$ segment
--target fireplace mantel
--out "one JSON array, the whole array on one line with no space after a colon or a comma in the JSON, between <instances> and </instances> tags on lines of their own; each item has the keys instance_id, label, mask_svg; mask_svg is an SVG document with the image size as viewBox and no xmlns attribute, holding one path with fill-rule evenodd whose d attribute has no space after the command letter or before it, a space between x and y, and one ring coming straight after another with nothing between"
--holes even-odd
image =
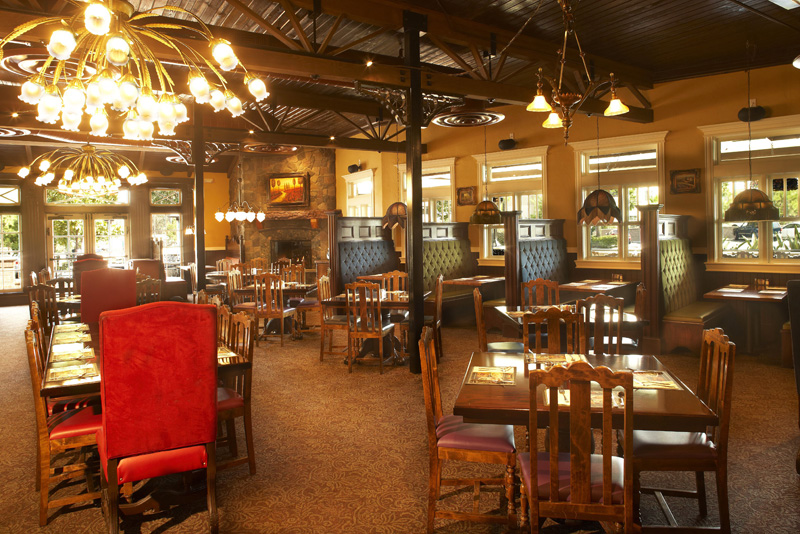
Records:
<instances>
[{"instance_id":1,"label":"fireplace mantel","mask_svg":"<svg viewBox=\"0 0 800 534\"><path fill-rule=\"evenodd\" d=\"M293 210L279 211L267 211L265 221L297 220L298 219L302 220L315 219L326 219L326 215L324 210Z\"/></svg>"}]
</instances>

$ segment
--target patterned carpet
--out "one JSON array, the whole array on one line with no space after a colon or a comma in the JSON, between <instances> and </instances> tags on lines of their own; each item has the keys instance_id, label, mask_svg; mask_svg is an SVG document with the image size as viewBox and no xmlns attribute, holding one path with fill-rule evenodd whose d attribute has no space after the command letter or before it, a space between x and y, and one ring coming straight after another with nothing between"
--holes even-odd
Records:
<instances>
[{"instance_id":1,"label":"patterned carpet","mask_svg":"<svg viewBox=\"0 0 800 534\"><path fill-rule=\"evenodd\" d=\"M254 428L258 473L251 477L244 466L219 474L217 489L221 532L303 534L322 533L418 533L424 531L428 463L421 379L404 368L389 368L382 377L374 367L358 366L350 376L339 357L318 362L318 335L314 332L281 348L276 340L265 343L256 351L254 370ZM729 466L733 531L738 532L800 532L800 478L794 473L794 456L800 442L797 421L797 406L792 371L743 355L737 359ZM105 533L104 521L99 505L76 507L51 517L49 526L38 530L37 495L34 490L35 432L30 385L22 334L27 315L26 307L0 308L0 343L7 348L0 364L5 392L0 401L4 421L0 460L0 533ZM444 355L440 369L445 410L451 409L470 354L477 344L475 330L444 328ZM195 533L207 531L204 502L193 506L123 522L124 533ZM708 519L698 518L695 503L672 507L679 519L687 524L717 524L713 477L707 476L710 506ZM697 379L697 357L688 355L670 355L662 360L693 388ZM504 532L498 527L437 521L437 533L485 533ZM598 524L560 525L548 521L546 532L596 532ZM651 497L644 497L642 514L646 525L664 522ZM657 479L691 488L693 476L674 476ZM496 468L481 466L467 471L497 472Z\"/></svg>"}]
</instances>

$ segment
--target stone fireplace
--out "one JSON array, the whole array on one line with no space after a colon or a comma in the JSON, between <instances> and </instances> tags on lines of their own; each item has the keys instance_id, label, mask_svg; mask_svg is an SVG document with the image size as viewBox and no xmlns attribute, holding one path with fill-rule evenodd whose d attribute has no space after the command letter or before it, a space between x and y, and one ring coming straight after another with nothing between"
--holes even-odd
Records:
<instances>
[{"instance_id":1,"label":"stone fireplace","mask_svg":"<svg viewBox=\"0 0 800 534\"><path fill-rule=\"evenodd\" d=\"M244 223L243 229L245 259L263 257L272 262L283 256L290 257L294 262L302 259L308 269L314 269L314 261L327 259L328 229L324 211L335 209L336 198L335 185L335 158L333 149L319 149L299 147L297 151L289 154L243 156L242 199L258 204L267 214L266 220L261 223ZM309 180L309 204L305 206L295 206L277 207L269 205L269 190L268 183L270 175L284 173L307 173ZM235 195L235 180L231 179L231 194Z\"/></svg>"}]
</instances>

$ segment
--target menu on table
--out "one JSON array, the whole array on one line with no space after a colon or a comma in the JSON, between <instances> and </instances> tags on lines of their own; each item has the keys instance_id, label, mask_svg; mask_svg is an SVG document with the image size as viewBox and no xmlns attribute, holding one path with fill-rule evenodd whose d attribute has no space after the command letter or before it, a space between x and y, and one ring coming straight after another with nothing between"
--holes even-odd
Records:
<instances>
[{"instance_id":1,"label":"menu on table","mask_svg":"<svg viewBox=\"0 0 800 534\"><path fill-rule=\"evenodd\" d=\"M96 364L90 363L83 364L79 364L49 368L48 381L55 382L61 382L71 380L91 379L99 376Z\"/></svg>"},{"instance_id":2,"label":"menu on table","mask_svg":"<svg viewBox=\"0 0 800 534\"><path fill-rule=\"evenodd\" d=\"M563 365L565 366L571 363L579 361L586 361L585 355L579 354L557 354L535 353L529 353L525 355L525 360L526 364L533 364L550 366L557 365Z\"/></svg>"},{"instance_id":3,"label":"menu on table","mask_svg":"<svg viewBox=\"0 0 800 534\"><path fill-rule=\"evenodd\" d=\"M56 345L69 344L76 343L91 342L91 336L88 332L78 331L72 332L56 332L53 339L53 344Z\"/></svg>"},{"instance_id":4,"label":"menu on table","mask_svg":"<svg viewBox=\"0 0 800 534\"><path fill-rule=\"evenodd\" d=\"M65 352L56 352L55 347L50 359L51 362L59 362L79 360L90 360L95 357L93 349L90 347L81 348L76 350L72 350Z\"/></svg>"},{"instance_id":5,"label":"menu on table","mask_svg":"<svg viewBox=\"0 0 800 534\"><path fill-rule=\"evenodd\" d=\"M70 324L60 324L55 326L56 333L68 332L89 331L89 325L82 323L74 323Z\"/></svg>"},{"instance_id":6,"label":"menu on table","mask_svg":"<svg viewBox=\"0 0 800 534\"><path fill-rule=\"evenodd\" d=\"M488 367L474 366L471 371L466 384L475 385L515 385L515 379L516 367L512 366L504 367Z\"/></svg>"},{"instance_id":7,"label":"menu on table","mask_svg":"<svg viewBox=\"0 0 800 534\"><path fill-rule=\"evenodd\" d=\"M633 387L636 389L661 389L678 390L682 389L682 386L675 382L670 375L662 371L633 371L633 378L634 382Z\"/></svg>"}]
</instances>

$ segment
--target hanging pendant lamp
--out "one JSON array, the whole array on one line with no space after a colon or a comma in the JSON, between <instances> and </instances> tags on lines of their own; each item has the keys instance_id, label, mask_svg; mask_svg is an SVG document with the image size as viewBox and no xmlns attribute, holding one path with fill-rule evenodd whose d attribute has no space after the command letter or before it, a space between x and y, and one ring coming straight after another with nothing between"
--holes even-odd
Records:
<instances>
[{"instance_id":1,"label":"hanging pendant lamp","mask_svg":"<svg viewBox=\"0 0 800 534\"><path fill-rule=\"evenodd\" d=\"M487 172L488 174L487 153L487 147L486 126L484 126L484 173L485 199L477 205L475 211L471 216L469 222L471 224L477 224L486 225L501 224L502 220L502 216L499 209L495 203L489 199Z\"/></svg>"},{"instance_id":2,"label":"hanging pendant lamp","mask_svg":"<svg viewBox=\"0 0 800 534\"><path fill-rule=\"evenodd\" d=\"M597 175L598 183L597 188L588 195L577 215L578 224L591 225L596 225L614 223L618 222L622 220L621 212L612 194L605 190L600 188L600 173L599 160L600 156L599 145L599 115L596 119L597 158L598 160Z\"/></svg>"},{"instance_id":3,"label":"hanging pendant lamp","mask_svg":"<svg viewBox=\"0 0 800 534\"><path fill-rule=\"evenodd\" d=\"M780 219L779 211L765 192L755 188L749 188L738 194L725 212L724 217L724 222L743 222L776 221ZM749 183L752 183L752 155L751 146L752 142L751 127L751 121L755 119L751 113L750 98L750 70L748 67L747 71L747 114L746 119L748 130L748 151ZM749 41L747 45L749 51Z\"/></svg>"}]
</instances>

